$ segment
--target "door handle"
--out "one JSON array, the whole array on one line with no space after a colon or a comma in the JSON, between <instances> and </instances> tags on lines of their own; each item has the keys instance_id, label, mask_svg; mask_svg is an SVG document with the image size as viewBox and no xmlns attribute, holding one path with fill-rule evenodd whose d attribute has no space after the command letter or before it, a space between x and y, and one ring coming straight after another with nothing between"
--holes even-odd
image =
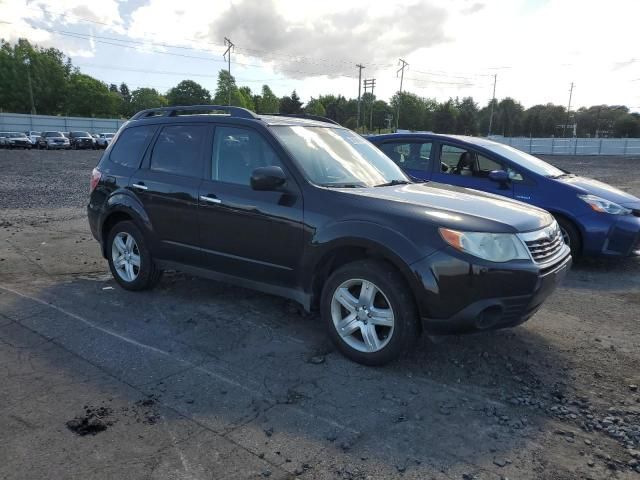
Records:
<instances>
[{"instance_id":1,"label":"door handle","mask_svg":"<svg viewBox=\"0 0 640 480\"><path fill-rule=\"evenodd\" d=\"M198 198L203 201L205 202L217 204L221 204L222 202L220 199L204 195L202 195Z\"/></svg>"},{"instance_id":2,"label":"door handle","mask_svg":"<svg viewBox=\"0 0 640 480\"><path fill-rule=\"evenodd\" d=\"M146 190L149 188L142 183L136 183L131 186L134 188L140 190Z\"/></svg>"}]
</instances>

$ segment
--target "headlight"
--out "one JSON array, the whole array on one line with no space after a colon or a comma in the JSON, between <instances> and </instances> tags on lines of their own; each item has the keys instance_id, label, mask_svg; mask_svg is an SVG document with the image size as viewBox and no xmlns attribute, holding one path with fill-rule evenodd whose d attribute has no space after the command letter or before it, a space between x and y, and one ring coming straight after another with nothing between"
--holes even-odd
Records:
<instances>
[{"instance_id":1,"label":"headlight","mask_svg":"<svg viewBox=\"0 0 640 480\"><path fill-rule=\"evenodd\" d=\"M632 213L632 210L626 208L613 202L607 200L597 196L588 194L589 195L578 195L578 199L579 198L588 204L594 211L603 213L607 213L617 215L624 215Z\"/></svg>"},{"instance_id":2,"label":"headlight","mask_svg":"<svg viewBox=\"0 0 640 480\"><path fill-rule=\"evenodd\" d=\"M480 258L495 262L504 262L516 259L530 259L529 254L524 244L515 234L501 233L464 232L443 228L439 228L439 232L442 238L450 245L458 250L465 252Z\"/></svg>"}]
</instances>

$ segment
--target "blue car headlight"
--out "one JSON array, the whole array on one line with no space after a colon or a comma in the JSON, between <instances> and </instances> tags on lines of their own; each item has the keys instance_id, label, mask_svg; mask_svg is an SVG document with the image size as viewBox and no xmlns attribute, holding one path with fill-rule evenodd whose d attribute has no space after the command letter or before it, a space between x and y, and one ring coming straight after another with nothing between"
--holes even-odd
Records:
<instances>
[{"instance_id":1,"label":"blue car headlight","mask_svg":"<svg viewBox=\"0 0 640 480\"><path fill-rule=\"evenodd\" d=\"M594 211L602 213L607 213L615 215L624 215L631 214L632 210L624 207L620 205L595 195L588 194L586 195L578 195L578 197L589 205Z\"/></svg>"}]
</instances>

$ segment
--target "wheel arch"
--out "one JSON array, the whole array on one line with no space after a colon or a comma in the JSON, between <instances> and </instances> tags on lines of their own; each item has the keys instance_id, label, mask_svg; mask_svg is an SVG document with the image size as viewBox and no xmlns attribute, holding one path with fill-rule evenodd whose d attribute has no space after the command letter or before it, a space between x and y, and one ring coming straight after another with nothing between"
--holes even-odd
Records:
<instances>
[{"instance_id":1,"label":"wheel arch","mask_svg":"<svg viewBox=\"0 0 640 480\"><path fill-rule=\"evenodd\" d=\"M110 197L107 203L107 208L103 216L101 224L102 252L106 258L107 241L108 235L113 226L122 221L132 221L142 232L148 245L153 248L152 235L153 228L149 217L140 202L127 193L121 192L115 194Z\"/></svg>"}]
</instances>

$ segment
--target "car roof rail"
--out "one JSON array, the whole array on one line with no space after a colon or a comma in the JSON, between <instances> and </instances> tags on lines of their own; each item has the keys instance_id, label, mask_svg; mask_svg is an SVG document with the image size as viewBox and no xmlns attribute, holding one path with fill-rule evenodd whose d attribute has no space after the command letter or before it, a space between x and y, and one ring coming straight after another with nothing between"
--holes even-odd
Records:
<instances>
[{"instance_id":1,"label":"car roof rail","mask_svg":"<svg viewBox=\"0 0 640 480\"><path fill-rule=\"evenodd\" d=\"M140 111L133 116L130 120L137 120L154 117L173 117L178 116L182 112L194 112L198 113L211 112L223 112L224 115L228 115L234 117L252 119L258 119L259 117L249 110L244 108L232 106L210 105L192 105L190 106L177 106L153 108Z\"/></svg>"},{"instance_id":2,"label":"car roof rail","mask_svg":"<svg viewBox=\"0 0 640 480\"><path fill-rule=\"evenodd\" d=\"M274 116L278 116L298 118L305 119L314 120L326 123L332 123L330 124L340 125L338 122L329 118L317 115L307 114L296 114L274 113L265 114L263 115Z\"/></svg>"}]
</instances>

